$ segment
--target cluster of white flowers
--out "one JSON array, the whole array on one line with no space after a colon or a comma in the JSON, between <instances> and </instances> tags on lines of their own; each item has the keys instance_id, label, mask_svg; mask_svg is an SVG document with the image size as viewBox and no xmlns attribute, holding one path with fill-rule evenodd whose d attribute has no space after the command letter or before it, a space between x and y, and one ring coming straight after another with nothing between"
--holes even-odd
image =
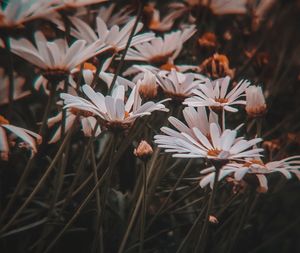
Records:
<instances>
[{"instance_id":1,"label":"cluster of white flowers","mask_svg":"<svg viewBox=\"0 0 300 253\"><path fill-rule=\"evenodd\" d=\"M65 119L64 123L59 126L49 142L56 143L62 135L61 130L68 131L75 122L80 121L85 136L98 135L105 130L123 130L132 126L137 118L149 115L155 111L170 111L163 103L170 100L176 101L177 105L186 106L183 110L185 123L173 116L169 117L169 123L177 129L161 127L163 133L154 137L156 143L167 152L172 152L174 157L187 158L205 158L212 161L221 160L226 162L219 175L219 179L234 174L235 180L241 180L247 173L256 175L265 189L266 187L265 173L280 172L290 179L291 172L299 176L299 161L297 156L276 162L263 163L261 159L263 149L256 146L263 140L257 137L249 140L243 137L237 137L240 126L234 129L227 129L225 113L236 113L244 106L248 116L254 118L261 117L266 113L267 107L261 87L250 85L250 81L242 80L237 83L231 82L228 76L213 80L201 74L199 66L187 65L176 65L175 61L183 50L183 46L196 32L195 24L187 24L177 31L171 31L174 21L196 5L207 7L217 16L231 13L242 14L246 12L246 1L226 1L222 0L208 1L192 1L188 0L183 3L170 3L172 13L161 19L160 14L153 4L146 5L145 12L151 17L148 26L153 31L170 31L159 37L152 32L142 32L143 24L130 17L132 11L126 9L113 15L114 4L109 7L101 7L93 23L82 20L80 12L68 17L70 22L69 35L74 39L72 44L65 38L50 40L40 31L34 32L34 42L26 38L10 39L10 49L13 54L17 55L33 65L41 72L34 87L38 90L42 85L48 95L49 88L64 89L60 94L66 114L61 111L55 116L48 119L48 126L51 127ZM45 1L24 1L11 1L0 10L0 29L17 28L34 19L45 18L55 23L60 30L67 31L67 29L56 14L63 9L80 7L91 4L99 4L105 0L91 1L61 0ZM0 146L2 152L8 152L8 144L4 129L13 132L29 144L33 151L36 152L35 139L41 140L39 136L30 131L9 125L7 120L0 118L1 141ZM146 65L133 64L124 72L124 76L135 76L132 81L115 74L111 62L120 60L120 55L126 47L130 38L131 42L124 58L128 62L146 62ZM9 95L9 82L3 71L0 71L0 77L4 85L1 89L0 104L7 104ZM19 99L31 93L21 90L25 80L15 77L15 93L13 99ZM201 171L208 173L201 181L201 187L213 182L215 169ZM99 92L95 82L98 78L103 80L111 93ZM109 54L101 67L94 63L103 54ZM75 81L81 72L85 84ZM165 98L157 102L158 96ZM63 88L70 83L68 89Z\"/></svg>"}]
</instances>

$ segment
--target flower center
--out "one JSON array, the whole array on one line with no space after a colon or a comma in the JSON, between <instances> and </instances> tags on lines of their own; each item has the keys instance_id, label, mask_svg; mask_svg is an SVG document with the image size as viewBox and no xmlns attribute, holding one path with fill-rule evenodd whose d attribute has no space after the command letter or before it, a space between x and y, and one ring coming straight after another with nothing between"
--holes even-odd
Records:
<instances>
[{"instance_id":1,"label":"flower center","mask_svg":"<svg viewBox=\"0 0 300 253\"><path fill-rule=\"evenodd\" d=\"M0 115L0 124L9 124L9 121L4 117Z\"/></svg>"},{"instance_id":2,"label":"flower center","mask_svg":"<svg viewBox=\"0 0 300 253\"><path fill-rule=\"evenodd\" d=\"M162 55L158 55L154 56L149 59L149 62L153 64L165 64L169 59L169 57L173 54L171 53L167 53L169 54Z\"/></svg>"},{"instance_id":3,"label":"flower center","mask_svg":"<svg viewBox=\"0 0 300 253\"><path fill-rule=\"evenodd\" d=\"M44 70L43 75L44 77L53 84L57 84L62 81L66 79L68 76L69 72L67 70L63 69L49 69L45 71Z\"/></svg>"},{"instance_id":4,"label":"flower center","mask_svg":"<svg viewBox=\"0 0 300 253\"><path fill-rule=\"evenodd\" d=\"M96 66L88 62L85 62L83 65L83 69L85 70L89 70L93 72L97 71L96 70ZM75 68L79 70L80 70L80 65Z\"/></svg>"},{"instance_id":5,"label":"flower center","mask_svg":"<svg viewBox=\"0 0 300 253\"><path fill-rule=\"evenodd\" d=\"M168 62L160 66L161 71L162 70L171 71L172 69L176 69L174 70L178 71L180 70L176 67L177 66L172 63Z\"/></svg>"},{"instance_id":6,"label":"flower center","mask_svg":"<svg viewBox=\"0 0 300 253\"><path fill-rule=\"evenodd\" d=\"M208 151L207 154L208 156L212 156L216 157L220 154L221 150L216 149L212 149Z\"/></svg>"},{"instance_id":7,"label":"flower center","mask_svg":"<svg viewBox=\"0 0 300 253\"><path fill-rule=\"evenodd\" d=\"M264 163L260 160L259 160L254 159L250 161L245 163L244 164L245 167L250 167L252 165L259 165L265 167Z\"/></svg>"},{"instance_id":8,"label":"flower center","mask_svg":"<svg viewBox=\"0 0 300 253\"><path fill-rule=\"evenodd\" d=\"M125 119L129 117L130 115L130 113L126 111L125 112Z\"/></svg>"},{"instance_id":9,"label":"flower center","mask_svg":"<svg viewBox=\"0 0 300 253\"><path fill-rule=\"evenodd\" d=\"M87 117L93 116L93 113L88 111L82 110L75 108L71 108L70 111L72 114L80 116Z\"/></svg>"},{"instance_id":10,"label":"flower center","mask_svg":"<svg viewBox=\"0 0 300 253\"><path fill-rule=\"evenodd\" d=\"M255 118L255 117L259 117L263 116L266 113L267 107L265 103L264 105L251 107L246 107L246 111L248 115L249 116Z\"/></svg>"},{"instance_id":11,"label":"flower center","mask_svg":"<svg viewBox=\"0 0 300 253\"><path fill-rule=\"evenodd\" d=\"M228 101L228 99L226 98L215 98L215 101L221 103L227 103Z\"/></svg>"}]
</instances>

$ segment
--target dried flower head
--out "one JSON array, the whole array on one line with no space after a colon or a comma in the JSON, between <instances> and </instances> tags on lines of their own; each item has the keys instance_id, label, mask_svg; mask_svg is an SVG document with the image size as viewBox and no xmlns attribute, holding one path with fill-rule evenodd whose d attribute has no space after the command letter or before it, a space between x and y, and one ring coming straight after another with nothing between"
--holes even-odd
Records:
<instances>
[{"instance_id":1,"label":"dried flower head","mask_svg":"<svg viewBox=\"0 0 300 253\"><path fill-rule=\"evenodd\" d=\"M137 148L134 149L134 155L141 159L142 160L146 160L150 158L153 152L153 150L152 148L147 141L143 140L142 140L137 147Z\"/></svg>"},{"instance_id":2,"label":"dried flower head","mask_svg":"<svg viewBox=\"0 0 300 253\"><path fill-rule=\"evenodd\" d=\"M281 148L281 144L279 139L275 139L273 140L265 141L262 143L262 147L266 150L270 152L278 151Z\"/></svg>"},{"instance_id":3,"label":"dried flower head","mask_svg":"<svg viewBox=\"0 0 300 253\"><path fill-rule=\"evenodd\" d=\"M203 34L198 40L198 44L202 47L209 48L213 48L217 47L218 44L217 39L215 33L209 32L207 32Z\"/></svg>"},{"instance_id":4,"label":"dried flower head","mask_svg":"<svg viewBox=\"0 0 300 253\"><path fill-rule=\"evenodd\" d=\"M234 76L235 70L230 68L229 60L226 55L216 53L211 57L210 57L202 62L199 67L200 67L200 71L212 78L218 78L226 76L230 76L231 78Z\"/></svg>"}]
</instances>

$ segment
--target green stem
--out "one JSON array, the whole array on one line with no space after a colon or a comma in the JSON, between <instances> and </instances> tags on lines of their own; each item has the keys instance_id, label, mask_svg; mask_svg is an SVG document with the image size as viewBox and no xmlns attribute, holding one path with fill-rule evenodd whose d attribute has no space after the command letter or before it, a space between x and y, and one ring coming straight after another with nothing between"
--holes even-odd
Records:
<instances>
[{"instance_id":1,"label":"green stem","mask_svg":"<svg viewBox=\"0 0 300 253\"><path fill-rule=\"evenodd\" d=\"M50 113L52 101L53 101L56 89L56 85L51 83L50 92L47 103L43 116L41 124L39 131L39 135L44 136L45 131L47 124L48 117Z\"/></svg>"},{"instance_id":2,"label":"green stem","mask_svg":"<svg viewBox=\"0 0 300 253\"><path fill-rule=\"evenodd\" d=\"M24 170L11 197L5 209L2 213L1 216L0 223L1 225L8 212L11 208L18 196L23 186L23 184L26 180L31 170L32 166L34 162L35 157L33 157L29 159Z\"/></svg>"},{"instance_id":3,"label":"green stem","mask_svg":"<svg viewBox=\"0 0 300 253\"><path fill-rule=\"evenodd\" d=\"M182 172L179 177L172 189L168 195L166 199L162 204L159 209L155 214L154 216L149 223L147 227L149 229L154 222L161 213L162 211L166 206L171 198L177 187L181 181L183 177L186 173L190 167L192 163L192 160L190 160L187 164Z\"/></svg>"},{"instance_id":4,"label":"green stem","mask_svg":"<svg viewBox=\"0 0 300 253\"><path fill-rule=\"evenodd\" d=\"M8 57L8 64L9 70L8 68L9 84L9 97L8 95L9 101L9 112L8 114L11 120L13 110L14 92L14 85L13 60L10 45L10 40L8 36L7 37L3 39L7 53Z\"/></svg>"},{"instance_id":5,"label":"green stem","mask_svg":"<svg viewBox=\"0 0 300 253\"><path fill-rule=\"evenodd\" d=\"M111 169L108 167L105 172L102 176L97 182L93 188L89 193L68 222L63 228L49 245L45 251L44 252L44 253L48 253L54 246L66 231L73 223L77 218L83 209L92 197L98 188L103 182L106 177L110 171Z\"/></svg>"},{"instance_id":6,"label":"green stem","mask_svg":"<svg viewBox=\"0 0 300 253\"><path fill-rule=\"evenodd\" d=\"M204 213L205 209L205 208L204 206L196 219L193 224L191 228L187 234L182 241L177 250L176 253L180 253L192 235L193 232L195 228L196 228L200 221Z\"/></svg>"},{"instance_id":7,"label":"green stem","mask_svg":"<svg viewBox=\"0 0 300 253\"><path fill-rule=\"evenodd\" d=\"M140 17L141 18L143 11L142 13L143 7L143 3L139 1L138 11L134 25L132 29L126 45L116 71L112 81L109 90L109 94L112 91L118 76L121 72L123 65L125 61L125 57L130 46L132 39L134 36Z\"/></svg>"},{"instance_id":8,"label":"green stem","mask_svg":"<svg viewBox=\"0 0 300 253\"><path fill-rule=\"evenodd\" d=\"M103 240L101 232L100 221L101 208L100 197L100 192L99 187L95 194L96 200L97 215L96 222L96 233L93 244L93 248L92 252L97 252L98 247L99 248L101 253L102 251L103 253ZM96 161L94 146L92 144L91 156L93 172L95 186L97 184L98 178L97 168ZM98 236L101 235L100 242L98 242Z\"/></svg>"},{"instance_id":9,"label":"green stem","mask_svg":"<svg viewBox=\"0 0 300 253\"><path fill-rule=\"evenodd\" d=\"M203 252L205 251L205 239L207 235L208 226L209 222L209 217L212 211L213 206L215 197L217 191L218 181L219 174L222 167L222 162L212 160L212 162L215 168L215 172L214 179L213 187L210 198L209 199L207 210L204 222L204 224L201 231L200 236L195 248L194 249L194 253ZM199 248L201 245L201 251Z\"/></svg>"}]
</instances>

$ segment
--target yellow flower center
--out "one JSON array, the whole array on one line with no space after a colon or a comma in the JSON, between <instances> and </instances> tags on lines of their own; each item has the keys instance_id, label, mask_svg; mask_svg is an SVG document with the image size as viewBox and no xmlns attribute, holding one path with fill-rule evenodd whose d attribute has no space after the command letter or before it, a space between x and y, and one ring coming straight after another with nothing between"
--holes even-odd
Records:
<instances>
[{"instance_id":1,"label":"yellow flower center","mask_svg":"<svg viewBox=\"0 0 300 253\"><path fill-rule=\"evenodd\" d=\"M216 149L212 149L208 151L207 154L208 156L212 156L216 157L220 154L221 150Z\"/></svg>"},{"instance_id":2,"label":"yellow flower center","mask_svg":"<svg viewBox=\"0 0 300 253\"><path fill-rule=\"evenodd\" d=\"M130 116L129 112L125 111L125 119L129 117Z\"/></svg>"},{"instance_id":3,"label":"yellow flower center","mask_svg":"<svg viewBox=\"0 0 300 253\"><path fill-rule=\"evenodd\" d=\"M221 103L227 103L228 101L228 99L226 98L215 98L215 101Z\"/></svg>"},{"instance_id":4,"label":"yellow flower center","mask_svg":"<svg viewBox=\"0 0 300 253\"><path fill-rule=\"evenodd\" d=\"M180 70L176 67L177 66L169 62L166 63L160 66L161 71L162 70L171 71L172 69L176 69L174 70L178 71Z\"/></svg>"},{"instance_id":5,"label":"yellow flower center","mask_svg":"<svg viewBox=\"0 0 300 253\"><path fill-rule=\"evenodd\" d=\"M260 160L252 159L254 160L248 161L250 162L245 162L244 165L244 167L249 167L254 164L258 165L265 166L263 162Z\"/></svg>"}]
</instances>

